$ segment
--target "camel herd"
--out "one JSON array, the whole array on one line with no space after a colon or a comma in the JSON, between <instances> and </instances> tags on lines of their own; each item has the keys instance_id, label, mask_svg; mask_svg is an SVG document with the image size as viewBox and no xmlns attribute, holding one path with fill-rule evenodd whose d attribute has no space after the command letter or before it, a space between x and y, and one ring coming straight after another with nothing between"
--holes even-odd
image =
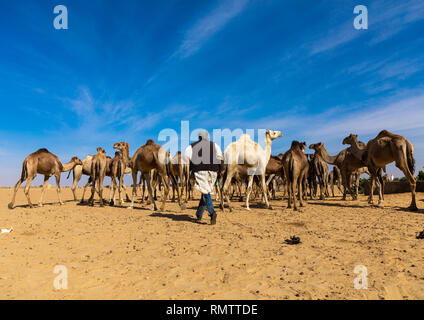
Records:
<instances>
[{"instance_id":1,"label":"camel herd","mask_svg":"<svg viewBox=\"0 0 424 320\"><path fill-rule=\"evenodd\" d=\"M232 212L231 200L237 192L242 201L244 187L246 208L250 210L249 203L252 195L260 193L266 208L272 209L269 203L269 197L275 198L275 192L278 185L285 187L284 196L287 192L288 208L298 209L297 200L302 207L309 197L315 199L319 187L319 200L329 197L329 186L334 198L334 185L338 186L345 200L348 193L356 200L358 196L359 177L363 172L371 176L371 190L378 189L379 199L376 206L383 207L384 187L383 171L386 165L395 162L396 166L403 172L410 185L412 198L409 210L417 210L415 190L416 184L414 176L414 146L404 137L384 130L366 144L359 141L357 135L351 134L343 140L343 145L351 145L335 155L330 155L321 142L309 145L308 149L315 152L308 155L306 142L293 141L289 150L283 154L271 156L272 142L283 135L280 131L266 130L265 135L265 150L245 134L226 148L224 152L224 158L215 188L223 211L225 203ZM97 154L86 156L83 160L73 157L69 163L62 164L57 157L46 149L41 149L29 155L23 162L21 176L14 188L14 192L9 208L14 209L16 194L21 184L27 180L24 192L27 198L29 207L33 208L29 193L31 183L37 174L45 175L39 205L43 207L43 199L49 178L54 175L56 180L59 203L63 204L61 197L60 181L61 173L73 171L73 180L72 191L76 202L76 188L83 174L90 178L84 187L81 202L85 202L84 198L86 190L91 185L91 195L88 202L93 207L95 192L99 194L100 206L104 206L103 191L104 177L111 177L111 184L108 204L114 206L118 190L120 204L124 204L123 193L130 204L129 209L133 209L138 187L142 188L141 203L145 200L144 192L147 185L148 197L153 206L153 210L158 210L156 203L156 190L162 190L160 211L164 211L171 187L182 210L186 209L186 204L191 195L194 182L190 174L190 165L180 151L173 158L166 150L152 140L149 140L130 157L129 144L125 142L114 143L113 148L118 150L113 158L107 156L103 148L97 148ZM131 173L133 179L131 199L127 193L123 175ZM373 205L373 192L370 192L369 203ZM329 171L328 164L333 165L333 170ZM142 172L139 181L137 172ZM354 179L356 190L352 187Z\"/></svg>"}]
</instances>

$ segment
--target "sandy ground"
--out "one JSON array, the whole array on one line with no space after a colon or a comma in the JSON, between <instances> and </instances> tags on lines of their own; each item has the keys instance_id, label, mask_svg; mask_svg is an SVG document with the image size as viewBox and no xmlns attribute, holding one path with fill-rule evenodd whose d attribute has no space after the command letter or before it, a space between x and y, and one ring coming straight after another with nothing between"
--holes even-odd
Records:
<instances>
[{"instance_id":1,"label":"sandy ground","mask_svg":"<svg viewBox=\"0 0 424 320\"><path fill-rule=\"evenodd\" d=\"M125 208L81 206L72 201L71 190L63 188L63 195L66 205L58 206L55 189L47 191L46 207L31 209L27 208L22 189L18 192L17 207L13 212L6 207L11 197L11 189L0 189L0 228L14 228L13 232L0 235L0 299L424 299L424 240L417 240L414 235L424 228L424 194L418 194L419 213L411 213L401 208L409 206L410 194L386 195L386 209L374 209L369 207L364 196L357 201L340 201L340 197L312 201L300 212L284 209L282 200L271 201L274 210L267 210L253 204L251 212L247 212L239 202L235 202L236 210L232 213L218 211L217 225L211 226L205 212L204 224L193 223L197 201L188 202L188 209L182 212L177 205L169 202L165 211L153 213L147 205L139 205L132 211ZM54 268L58 265L66 266L68 274L68 290L54 289ZM354 289L354 268L358 265L366 266L368 273L368 289ZM300 236L302 244L288 245L283 241L292 235ZM38 201L41 189L33 187L31 195L34 203Z\"/></svg>"}]
</instances>

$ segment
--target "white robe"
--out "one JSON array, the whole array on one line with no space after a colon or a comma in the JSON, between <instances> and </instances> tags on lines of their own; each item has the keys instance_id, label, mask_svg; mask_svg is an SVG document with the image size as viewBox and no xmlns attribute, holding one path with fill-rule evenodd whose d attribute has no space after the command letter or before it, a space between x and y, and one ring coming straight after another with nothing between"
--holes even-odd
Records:
<instances>
[{"instance_id":1,"label":"white robe","mask_svg":"<svg viewBox=\"0 0 424 320\"><path fill-rule=\"evenodd\" d=\"M207 193L213 194L214 187L217 179L217 172L209 171L200 171L194 173L196 183L195 184L195 188L203 194L209 194ZM192 156L192 149L191 145L185 150L184 155L187 159L191 160ZM215 142L215 147L217 154L217 158L222 161L223 155L221 150L219 146Z\"/></svg>"}]
</instances>

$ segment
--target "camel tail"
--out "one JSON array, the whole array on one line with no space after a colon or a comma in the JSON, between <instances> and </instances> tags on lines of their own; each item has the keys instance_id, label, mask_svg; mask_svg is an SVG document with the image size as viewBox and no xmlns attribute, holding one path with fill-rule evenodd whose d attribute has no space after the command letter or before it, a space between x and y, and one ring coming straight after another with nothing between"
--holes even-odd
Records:
<instances>
[{"instance_id":1,"label":"camel tail","mask_svg":"<svg viewBox=\"0 0 424 320\"><path fill-rule=\"evenodd\" d=\"M294 170L294 160L292 156L289 161L289 168L288 172L289 178L288 176L289 180L289 181L293 183L294 181L294 174L293 176Z\"/></svg>"},{"instance_id":2,"label":"camel tail","mask_svg":"<svg viewBox=\"0 0 424 320\"><path fill-rule=\"evenodd\" d=\"M120 176L123 175L124 167L123 169L123 164L120 160L118 163L117 172L118 177L122 177Z\"/></svg>"},{"instance_id":3,"label":"camel tail","mask_svg":"<svg viewBox=\"0 0 424 320\"><path fill-rule=\"evenodd\" d=\"M415 169L414 149L413 145L409 141L408 140L407 145L406 151L407 155L407 160L409 171L410 171L412 175L414 175Z\"/></svg>"},{"instance_id":4,"label":"camel tail","mask_svg":"<svg viewBox=\"0 0 424 320\"><path fill-rule=\"evenodd\" d=\"M28 177L27 161L26 159L23 163L22 168L21 177L21 181L25 181Z\"/></svg>"},{"instance_id":5,"label":"camel tail","mask_svg":"<svg viewBox=\"0 0 424 320\"><path fill-rule=\"evenodd\" d=\"M69 179L71 172L73 172L74 174L74 170L70 170L68 173L67 179ZM75 174L73 175L75 178Z\"/></svg>"}]
</instances>

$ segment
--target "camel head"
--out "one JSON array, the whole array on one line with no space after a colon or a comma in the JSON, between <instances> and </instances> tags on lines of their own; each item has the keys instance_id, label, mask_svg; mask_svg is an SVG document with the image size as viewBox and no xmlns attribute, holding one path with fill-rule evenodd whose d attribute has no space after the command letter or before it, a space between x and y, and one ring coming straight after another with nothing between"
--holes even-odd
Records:
<instances>
[{"instance_id":1,"label":"camel head","mask_svg":"<svg viewBox=\"0 0 424 320\"><path fill-rule=\"evenodd\" d=\"M83 165L82 161L77 157L72 157L71 162L74 162L76 166L77 165Z\"/></svg>"},{"instance_id":2,"label":"camel head","mask_svg":"<svg viewBox=\"0 0 424 320\"><path fill-rule=\"evenodd\" d=\"M343 140L343 145L351 145L358 141L358 139L357 141L358 135L352 134L351 134Z\"/></svg>"},{"instance_id":3,"label":"camel head","mask_svg":"<svg viewBox=\"0 0 424 320\"><path fill-rule=\"evenodd\" d=\"M318 151L322 150L323 146L323 143L321 142L319 142L315 144L311 144L309 147L309 149L312 149L316 151L316 152L320 152Z\"/></svg>"},{"instance_id":4,"label":"camel head","mask_svg":"<svg viewBox=\"0 0 424 320\"><path fill-rule=\"evenodd\" d=\"M99 154L101 153L106 154L106 152L103 148L99 147L96 149Z\"/></svg>"},{"instance_id":5,"label":"camel head","mask_svg":"<svg viewBox=\"0 0 424 320\"><path fill-rule=\"evenodd\" d=\"M272 141L277 138L283 136L282 132L280 131L267 130L265 133L266 140L268 140L268 138L271 142Z\"/></svg>"},{"instance_id":6,"label":"camel head","mask_svg":"<svg viewBox=\"0 0 424 320\"><path fill-rule=\"evenodd\" d=\"M301 142L300 144L299 142L299 146L301 150L301 151L305 152L307 144L305 143L307 142Z\"/></svg>"},{"instance_id":7,"label":"camel head","mask_svg":"<svg viewBox=\"0 0 424 320\"><path fill-rule=\"evenodd\" d=\"M117 149L121 151L125 149L128 150L129 150L129 144L125 142L118 142L113 145L113 149Z\"/></svg>"}]
</instances>

